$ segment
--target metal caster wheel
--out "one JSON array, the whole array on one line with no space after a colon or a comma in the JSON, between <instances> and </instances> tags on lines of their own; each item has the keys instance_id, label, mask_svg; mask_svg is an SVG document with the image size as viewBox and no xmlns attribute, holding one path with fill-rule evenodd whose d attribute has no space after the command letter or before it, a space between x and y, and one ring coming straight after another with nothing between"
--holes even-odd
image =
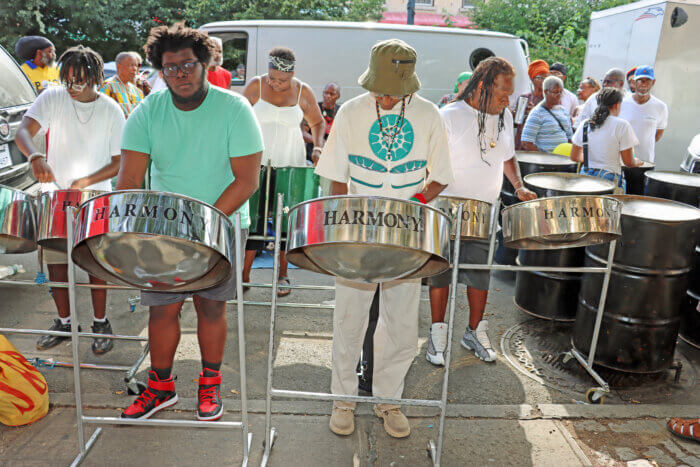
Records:
<instances>
[{"instance_id":1,"label":"metal caster wheel","mask_svg":"<svg viewBox=\"0 0 700 467\"><path fill-rule=\"evenodd\" d=\"M135 379L132 379L126 382L127 390L128 395L139 395L147 389L147 385L144 383Z\"/></svg>"},{"instance_id":2,"label":"metal caster wheel","mask_svg":"<svg viewBox=\"0 0 700 467\"><path fill-rule=\"evenodd\" d=\"M604 397L605 392L600 388L591 388L587 390L585 397L588 403L593 404L603 404L605 401L605 395Z\"/></svg>"}]
</instances>

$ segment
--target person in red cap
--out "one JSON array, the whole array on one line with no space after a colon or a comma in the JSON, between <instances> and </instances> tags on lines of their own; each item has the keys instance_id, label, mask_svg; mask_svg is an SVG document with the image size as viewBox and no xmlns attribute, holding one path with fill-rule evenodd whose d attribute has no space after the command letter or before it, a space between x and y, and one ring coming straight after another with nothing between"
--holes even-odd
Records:
<instances>
[{"instance_id":1,"label":"person in red cap","mask_svg":"<svg viewBox=\"0 0 700 467\"><path fill-rule=\"evenodd\" d=\"M636 65L635 67L631 68L626 74L626 80L628 84L629 89L633 94L635 91L635 73L637 69Z\"/></svg>"},{"instance_id":2,"label":"person in red cap","mask_svg":"<svg viewBox=\"0 0 700 467\"><path fill-rule=\"evenodd\" d=\"M543 80L550 75L549 65L543 60L537 60L530 63L528 70L528 74L533 84L533 91L522 95L519 97L527 97L527 104L523 122L525 122L531 110L544 99L543 88ZM517 129L515 141L515 150L523 150L521 139L522 131L525 124L520 124ZM512 112L516 112L514 108Z\"/></svg>"}]
</instances>

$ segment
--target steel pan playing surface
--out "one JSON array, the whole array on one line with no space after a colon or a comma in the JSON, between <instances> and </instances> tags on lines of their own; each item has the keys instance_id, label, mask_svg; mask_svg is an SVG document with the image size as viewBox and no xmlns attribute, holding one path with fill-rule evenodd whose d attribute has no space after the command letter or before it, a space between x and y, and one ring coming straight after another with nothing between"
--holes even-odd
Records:
<instances>
[{"instance_id":1,"label":"steel pan playing surface","mask_svg":"<svg viewBox=\"0 0 700 467\"><path fill-rule=\"evenodd\" d=\"M145 290L162 291L194 291L212 287L226 280L230 276L232 260L233 229L230 221L222 212L203 202L176 194L143 190L127 190L105 194L94 198L81 205L77 219L76 239L72 257L76 263L90 273L105 280L111 281Z\"/></svg>"},{"instance_id":2,"label":"steel pan playing surface","mask_svg":"<svg viewBox=\"0 0 700 467\"><path fill-rule=\"evenodd\" d=\"M436 208L410 201L383 197L370 197L354 195L317 198L297 205L290 210L287 252L288 262L305 269L360 282L375 283L399 279L420 278L440 273L449 267L449 236L450 222L448 216Z\"/></svg>"},{"instance_id":3,"label":"steel pan playing surface","mask_svg":"<svg viewBox=\"0 0 700 467\"><path fill-rule=\"evenodd\" d=\"M23 191L0 185L0 254L16 254L34 251L37 247L36 237L37 233L34 203L33 197Z\"/></svg>"}]
</instances>

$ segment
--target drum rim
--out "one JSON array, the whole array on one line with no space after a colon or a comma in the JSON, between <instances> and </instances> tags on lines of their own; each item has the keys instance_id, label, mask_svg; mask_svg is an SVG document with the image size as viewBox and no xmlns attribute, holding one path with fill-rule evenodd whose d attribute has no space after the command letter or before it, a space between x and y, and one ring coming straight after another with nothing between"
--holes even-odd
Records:
<instances>
[{"instance_id":1,"label":"drum rim","mask_svg":"<svg viewBox=\"0 0 700 467\"><path fill-rule=\"evenodd\" d=\"M619 200L615 196L610 194L604 195L599 195L591 194L589 195L568 195L548 197L540 197L532 200L524 201L508 206L504 207L502 211L504 212L513 209L518 208L520 209L530 204L538 203L544 200L557 199L569 199L573 198L577 199L586 198L607 198L612 200L616 202L618 207L620 207L623 205L623 201ZM636 196L634 195L621 195L624 196Z\"/></svg>"},{"instance_id":2,"label":"drum rim","mask_svg":"<svg viewBox=\"0 0 700 467\"><path fill-rule=\"evenodd\" d=\"M536 155L542 157L545 161L543 165L549 165L553 166L557 165L568 166L577 164L577 162L571 160L569 157L557 154L553 154L536 151L516 151L515 155L516 159L519 163L532 164L537 164L540 162L529 161L520 159L520 156L534 156ZM555 160L559 159L560 163L547 164L546 159Z\"/></svg>"},{"instance_id":3,"label":"drum rim","mask_svg":"<svg viewBox=\"0 0 700 467\"><path fill-rule=\"evenodd\" d=\"M635 219L645 219L646 221L667 224L673 224L691 222L700 222L700 209L688 204L679 201L663 198L649 196L628 194L621 194L617 195L607 195L616 199L618 199L622 204L623 209L624 207L624 199L636 199L644 201L655 202L666 204L666 203L676 205L682 208L688 208L698 211L698 217L694 219L676 220L672 220L654 219L645 217L635 216L623 213L621 208L620 212L621 220L623 216L626 216Z\"/></svg>"},{"instance_id":4,"label":"drum rim","mask_svg":"<svg viewBox=\"0 0 700 467\"><path fill-rule=\"evenodd\" d=\"M38 199L42 199L46 197L51 197L57 193L73 193L77 192L84 193L96 193L95 197L107 193L112 193L109 191L104 190L88 189L59 189L55 190L48 191L40 192L36 195Z\"/></svg>"},{"instance_id":5,"label":"drum rim","mask_svg":"<svg viewBox=\"0 0 700 467\"><path fill-rule=\"evenodd\" d=\"M38 197L35 195L33 195L23 190L5 185L4 184L0 184L0 190L7 190L9 191L18 193L23 195L31 199L35 199Z\"/></svg>"},{"instance_id":6,"label":"drum rim","mask_svg":"<svg viewBox=\"0 0 700 467\"><path fill-rule=\"evenodd\" d=\"M645 177L656 181L672 185L693 188L700 188L700 185L696 186L690 185L686 185L672 181L670 181L655 177L655 174L670 174L679 175L686 178L691 179L695 178L700 181L700 174L696 174L694 173L681 171L659 170L651 170L644 173Z\"/></svg>"},{"instance_id":7,"label":"drum rim","mask_svg":"<svg viewBox=\"0 0 700 467\"><path fill-rule=\"evenodd\" d=\"M566 172L537 172L535 173L528 174L523 177L523 182L540 189L549 190L572 191L572 190L563 188L559 189L550 187L544 187L532 182L532 180L539 177L556 176L561 176L561 178L573 178L585 180L588 179L593 179L609 186L603 190L605 191L612 190L618 186L615 182L598 177L585 174ZM580 195L562 195L567 196L603 195L605 193L585 192L580 192Z\"/></svg>"},{"instance_id":8,"label":"drum rim","mask_svg":"<svg viewBox=\"0 0 700 467\"><path fill-rule=\"evenodd\" d=\"M210 204L189 196L171 192L156 190L134 189L129 189L127 190L123 190L107 191L85 201L78 206L78 211L82 210L84 206L99 198L116 194L149 194L173 196L185 200L194 202L204 206L218 213L227 220L232 223L231 219L224 212Z\"/></svg>"},{"instance_id":9,"label":"drum rim","mask_svg":"<svg viewBox=\"0 0 700 467\"><path fill-rule=\"evenodd\" d=\"M458 196L446 195L438 195L433 201L437 200L438 198L447 199L451 199L463 201L472 201L480 204L484 204L491 208L493 207L493 203L492 203L485 201L472 198L467 198Z\"/></svg>"},{"instance_id":10,"label":"drum rim","mask_svg":"<svg viewBox=\"0 0 700 467\"><path fill-rule=\"evenodd\" d=\"M432 206L415 201L385 196L374 195L346 194L348 195L334 195L315 198L301 202L289 208L289 213L294 210L305 204L319 202L336 199L363 199L397 201L416 205L420 207L429 209L445 217L449 220L449 217L439 209Z\"/></svg>"}]
</instances>

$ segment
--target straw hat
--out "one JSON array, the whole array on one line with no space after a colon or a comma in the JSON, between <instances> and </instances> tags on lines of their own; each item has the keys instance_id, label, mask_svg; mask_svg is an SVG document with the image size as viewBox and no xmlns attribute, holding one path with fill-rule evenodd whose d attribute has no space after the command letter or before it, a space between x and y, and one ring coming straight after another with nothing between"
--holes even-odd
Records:
<instances>
[{"instance_id":1,"label":"straw hat","mask_svg":"<svg viewBox=\"0 0 700 467\"><path fill-rule=\"evenodd\" d=\"M368 68L358 79L358 84L368 91L384 95L401 96L417 92L420 88L420 82L415 72L415 67L417 56L415 49L399 39L390 39L376 43L372 49Z\"/></svg>"}]
</instances>

